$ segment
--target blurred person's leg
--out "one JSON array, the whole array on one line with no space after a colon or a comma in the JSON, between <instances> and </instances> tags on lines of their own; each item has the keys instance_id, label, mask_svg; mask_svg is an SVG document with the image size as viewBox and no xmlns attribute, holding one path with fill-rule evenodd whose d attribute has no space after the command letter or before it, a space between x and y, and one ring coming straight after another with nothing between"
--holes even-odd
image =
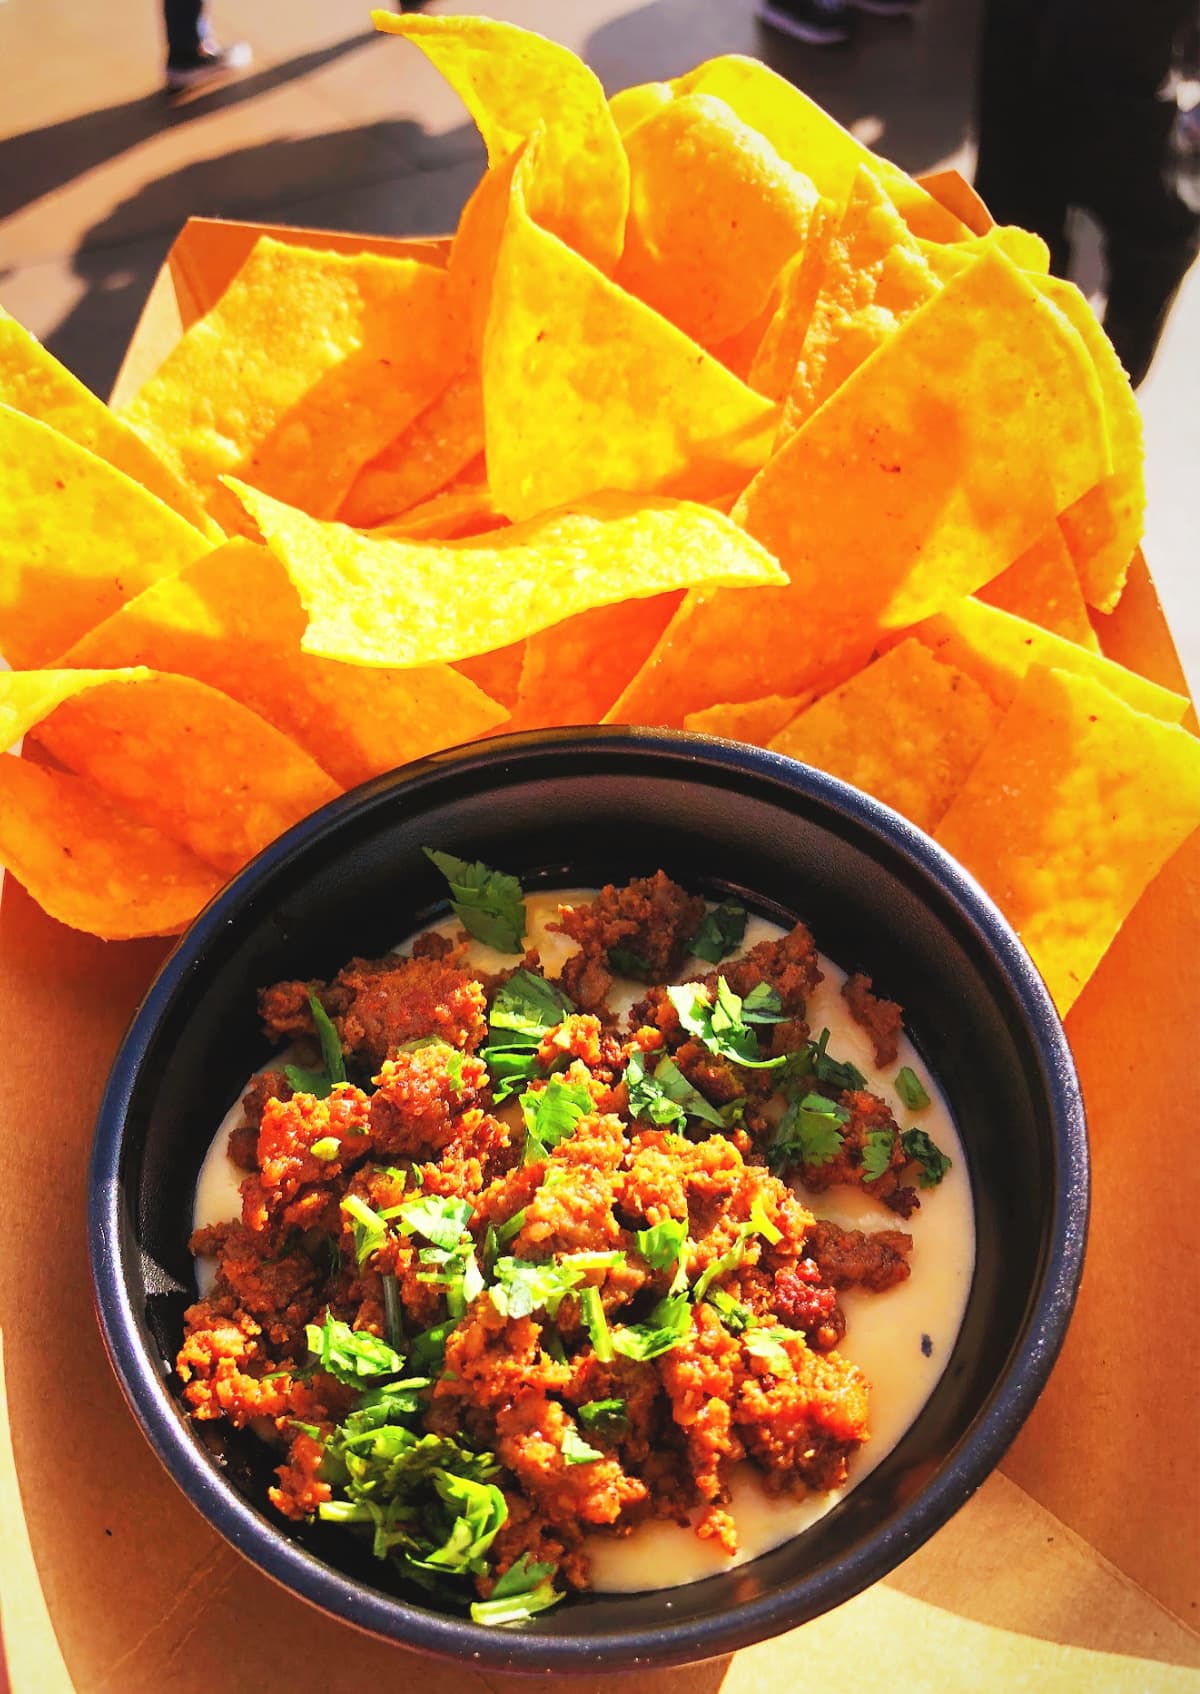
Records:
<instances>
[{"instance_id":1,"label":"blurred person's leg","mask_svg":"<svg viewBox=\"0 0 1200 1694\"><path fill-rule=\"evenodd\" d=\"M166 74L167 92L178 92L207 84L246 67L251 61L251 50L244 42L222 49L212 40L204 14L204 0L162 0L168 50Z\"/></svg>"}]
</instances>

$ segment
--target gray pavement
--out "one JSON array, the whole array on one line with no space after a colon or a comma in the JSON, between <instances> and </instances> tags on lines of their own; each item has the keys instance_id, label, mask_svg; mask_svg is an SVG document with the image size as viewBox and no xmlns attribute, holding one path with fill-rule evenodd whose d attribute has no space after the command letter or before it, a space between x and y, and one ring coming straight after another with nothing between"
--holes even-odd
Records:
<instances>
[{"instance_id":1,"label":"gray pavement","mask_svg":"<svg viewBox=\"0 0 1200 1694\"><path fill-rule=\"evenodd\" d=\"M0 300L98 392L106 393L152 280L178 228L189 214L219 215L385 234L430 234L450 229L482 166L482 149L455 96L418 52L373 32L364 0L212 0L212 20L223 39L248 39L256 55L251 75L175 107L161 96L160 15L154 0L109 0L89 7L72 0L0 0ZM952 164L969 173L974 44L980 0L929 0L911 23L865 18L853 49L821 51L787 43L756 25L753 0L493 0L487 11L560 39L587 58L609 89L674 74L720 51L755 53L802 86L866 141L915 172ZM1195 690L1200 684L1200 589L1192 513L1199 442L1195 380L1200 369L1200 274L1189 278L1144 391L1152 506L1147 551ZM467 12L473 7L434 0L430 13ZM1085 249L1081 282L1092 281Z\"/></svg>"}]
</instances>

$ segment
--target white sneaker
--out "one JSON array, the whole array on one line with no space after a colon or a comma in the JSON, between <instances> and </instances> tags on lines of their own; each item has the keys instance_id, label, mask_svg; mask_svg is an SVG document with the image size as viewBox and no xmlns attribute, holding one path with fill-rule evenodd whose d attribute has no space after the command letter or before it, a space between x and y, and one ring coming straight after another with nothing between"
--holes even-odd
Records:
<instances>
[{"instance_id":1,"label":"white sneaker","mask_svg":"<svg viewBox=\"0 0 1200 1694\"><path fill-rule=\"evenodd\" d=\"M238 43L222 49L212 42L204 42L188 60L168 60L165 85L168 93L175 93L194 89L221 81L246 69L252 63L252 50L247 43Z\"/></svg>"}]
</instances>

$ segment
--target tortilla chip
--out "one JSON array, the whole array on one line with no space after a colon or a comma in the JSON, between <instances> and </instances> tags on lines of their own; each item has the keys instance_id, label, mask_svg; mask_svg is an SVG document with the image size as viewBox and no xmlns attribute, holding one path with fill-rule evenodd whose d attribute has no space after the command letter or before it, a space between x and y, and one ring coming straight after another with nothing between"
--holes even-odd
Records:
<instances>
[{"instance_id":1,"label":"tortilla chip","mask_svg":"<svg viewBox=\"0 0 1200 1694\"><path fill-rule=\"evenodd\" d=\"M708 95L683 95L641 122L625 141L630 164L630 204L624 251L613 280L662 314L706 349L728 339L763 311L779 270L804 246L819 197L810 180L781 159L763 137L736 118L725 103Z\"/></svg>"},{"instance_id":2,"label":"tortilla chip","mask_svg":"<svg viewBox=\"0 0 1200 1694\"><path fill-rule=\"evenodd\" d=\"M168 576L210 549L210 541L159 499L114 466L32 417L0 404L0 649L13 666L46 665L86 630L157 579Z\"/></svg>"},{"instance_id":3,"label":"tortilla chip","mask_svg":"<svg viewBox=\"0 0 1200 1694\"><path fill-rule=\"evenodd\" d=\"M610 272L620 255L628 204L628 164L602 86L591 70L571 50L534 32L488 18L403 15L374 10L371 15L377 29L406 38L422 50L464 101L484 140L491 168L506 161L544 123L547 127L538 173L530 188L531 212L538 222L603 271Z\"/></svg>"},{"instance_id":4,"label":"tortilla chip","mask_svg":"<svg viewBox=\"0 0 1200 1694\"><path fill-rule=\"evenodd\" d=\"M701 581L776 583L784 577L775 561L731 521L702 506L612 494L477 538L443 544L374 539L340 525L320 522L234 481L230 483L289 572L310 619L301 643L306 651L365 665L409 666L452 661L489 652L595 606L648 597Z\"/></svg>"},{"instance_id":5,"label":"tortilla chip","mask_svg":"<svg viewBox=\"0 0 1200 1694\"><path fill-rule=\"evenodd\" d=\"M1111 611L1119 600L1133 556L1143 536L1146 502L1143 475L1143 434L1139 408L1128 378L1112 346L1085 297L1074 284L1052 277L1036 278L1038 289L1071 320L1089 349L1098 376L1112 448L1112 473L1060 515L1059 521L1079 575L1085 599L1100 611Z\"/></svg>"},{"instance_id":6,"label":"tortilla chip","mask_svg":"<svg viewBox=\"0 0 1200 1694\"><path fill-rule=\"evenodd\" d=\"M895 809L923 830L931 831L942 817L1003 715L976 681L950 664L939 664L919 641L906 639L799 715L770 740L769 747L850 783Z\"/></svg>"},{"instance_id":7,"label":"tortilla chip","mask_svg":"<svg viewBox=\"0 0 1200 1694\"><path fill-rule=\"evenodd\" d=\"M1030 665L1038 664L1086 676L1126 702L1134 710L1172 724L1180 722L1189 705L1187 699L1104 657L1014 614L971 597L963 599L915 627L913 634L933 651L937 657L969 673L1002 708L1011 704Z\"/></svg>"},{"instance_id":8,"label":"tortilla chip","mask_svg":"<svg viewBox=\"0 0 1200 1694\"><path fill-rule=\"evenodd\" d=\"M772 400L784 401L791 386L825 271L827 253L840 221L832 202L822 198L813 214L806 246L784 267L777 280L775 306L762 334L745 379L752 388Z\"/></svg>"},{"instance_id":9,"label":"tortilla chip","mask_svg":"<svg viewBox=\"0 0 1200 1694\"><path fill-rule=\"evenodd\" d=\"M1056 522L1011 566L976 592L979 599L1061 636L1094 653L1100 653L1100 643L1090 623L1072 558Z\"/></svg>"},{"instance_id":10,"label":"tortilla chip","mask_svg":"<svg viewBox=\"0 0 1200 1694\"><path fill-rule=\"evenodd\" d=\"M505 526L506 520L496 512L489 488L483 474L484 465L482 457L472 469L475 474L449 486L395 520L377 527L368 533L377 538L388 536L427 540L448 540L485 533Z\"/></svg>"},{"instance_id":11,"label":"tortilla chip","mask_svg":"<svg viewBox=\"0 0 1200 1694\"><path fill-rule=\"evenodd\" d=\"M126 815L87 781L64 772L35 765L25 758L0 756L0 862L50 916L67 925L111 941L174 934L182 930L220 889L223 878L210 866L156 830Z\"/></svg>"},{"instance_id":12,"label":"tortilla chip","mask_svg":"<svg viewBox=\"0 0 1200 1694\"><path fill-rule=\"evenodd\" d=\"M473 366L459 372L406 430L359 470L337 513L338 520L354 527L367 528L392 521L438 493L482 455L484 444L483 400L478 369Z\"/></svg>"},{"instance_id":13,"label":"tortilla chip","mask_svg":"<svg viewBox=\"0 0 1200 1694\"><path fill-rule=\"evenodd\" d=\"M726 102L743 122L762 134L786 162L809 177L820 192L841 207L848 201L855 173L862 165L872 170L914 234L938 241L953 241L969 234L965 226L892 162L873 154L801 91L757 60L730 54L706 62L672 83L677 94L710 94Z\"/></svg>"},{"instance_id":14,"label":"tortilla chip","mask_svg":"<svg viewBox=\"0 0 1200 1694\"><path fill-rule=\"evenodd\" d=\"M987 582L1022 554L1108 460L1095 374L1079 336L1005 259L987 254L914 314L808 421L771 460L735 506L734 516L779 559L791 578L787 588L690 592L647 665L612 710L613 721L679 724L687 714L709 705L834 685L864 664L887 630L902 629Z\"/></svg>"},{"instance_id":15,"label":"tortilla chip","mask_svg":"<svg viewBox=\"0 0 1200 1694\"><path fill-rule=\"evenodd\" d=\"M522 640L498 649L458 661L450 668L469 680L487 696L511 711L516 705L526 642Z\"/></svg>"},{"instance_id":16,"label":"tortilla chip","mask_svg":"<svg viewBox=\"0 0 1200 1694\"><path fill-rule=\"evenodd\" d=\"M197 498L151 450L141 437L51 355L32 334L0 307L0 403L46 424L105 461L145 488L215 543L224 538Z\"/></svg>"},{"instance_id":17,"label":"tortilla chip","mask_svg":"<svg viewBox=\"0 0 1200 1694\"><path fill-rule=\"evenodd\" d=\"M291 825L342 791L296 744L247 708L194 679L144 670L49 672L43 686L72 694L28 731L60 764L90 780L120 806L222 872L233 872ZM0 674L0 705L6 718L27 705L28 685L39 680L39 673Z\"/></svg>"},{"instance_id":18,"label":"tortilla chip","mask_svg":"<svg viewBox=\"0 0 1200 1694\"><path fill-rule=\"evenodd\" d=\"M764 747L813 701L811 693L792 696L772 695L743 703L721 703L687 715L682 726L693 733L711 735Z\"/></svg>"},{"instance_id":19,"label":"tortilla chip","mask_svg":"<svg viewBox=\"0 0 1200 1694\"><path fill-rule=\"evenodd\" d=\"M856 175L850 199L836 234L824 244L821 280L788 394L780 434L781 441L791 433L881 345L906 318L937 293L939 286L921 255L918 245L873 175L863 168Z\"/></svg>"},{"instance_id":20,"label":"tortilla chip","mask_svg":"<svg viewBox=\"0 0 1200 1694\"><path fill-rule=\"evenodd\" d=\"M618 91L609 97L609 111L622 138L627 137L636 126L671 102L674 97L674 89L670 83L658 81L628 87Z\"/></svg>"},{"instance_id":21,"label":"tortilla chip","mask_svg":"<svg viewBox=\"0 0 1200 1694\"><path fill-rule=\"evenodd\" d=\"M621 289L529 217L523 197L527 152L514 176L512 200L496 273L483 362L488 474L498 508L515 521L606 489L704 499L738 485L766 461L777 411L665 319Z\"/></svg>"},{"instance_id":22,"label":"tortilla chip","mask_svg":"<svg viewBox=\"0 0 1200 1694\"><path fill-rule=\"evenodd\" d=\"M653 649L683 596L679 590L644 599L591 608L552 628L530 635L524 645L524 656L512 728L524 729L599 722Z\"/></svg>"},{"instance_id":23,"label":"tortilla chip","mask_svg":"<svg viewBox=\"0 0 1200 1694\"><path fill-rule=\"evenodd\" d=\"M1184 730L1139 713L1086 676L1035 666L1027 674L1011 709L940 824L936 839L978 878L1020 934L1063 1016L1067 1013L1147 885L1200 822L1200 743Z\"/></svg>"},{"instance_id":24,"label":"tortilla chip","mask_svg":"<svg viewBox=\"0 0 1200 1694\"><path fill-rule=\"evenodd\" d=\"M266 548L240 538L206 555L178 575L152 587L86 635L58 661L62 666L105 668L147 665L207 684L245 706L293 740L337 782L346 788L414 759L491 731L506 719L505 709L445 665L384 672L313 656L300 651L306 618L286 571Z\"/></svg>"},{"instance_id":25,"label":"tortilla chip","mask_svg":"<svg viewBox=\"0 0 1200 1694\"><path fill-rule=\"evenodd\" d=\"M439 393L462 356L462 330L448 309L450 284L445 270L413 260L314 251L263 237L210 313L195 323L132 400L124 415L175 472L196 492L228 532L245 523L244 515L218 482L222 474L240 474L277 497L300 503L318 516L336 513L361 468L396 438Z\"/></svg>"}]
</instances>

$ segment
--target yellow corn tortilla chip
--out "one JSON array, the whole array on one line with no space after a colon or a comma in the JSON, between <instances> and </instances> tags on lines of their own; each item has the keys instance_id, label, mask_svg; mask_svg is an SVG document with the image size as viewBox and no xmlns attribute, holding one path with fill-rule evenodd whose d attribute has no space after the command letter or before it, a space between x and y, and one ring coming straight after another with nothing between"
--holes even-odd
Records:
<instances>
[{"instance_id":1,"label":"yellow corn tortilla chip","mask_svg":"<svg viewBox=\"0 0 1200 1694\"><path fill-rule=\"evenodd\" d=\"M445 488L482 454L484 445L483 401L478 368L473 366L459 372L411 425L358 472L336 515L341 522L367 529L397 519Z\"/></svg>"},{"instance_id":2,"label":"yellow corn tortilla chip","mask_svg":"<svg viewBox=\"0 0 1200 1694\"><path fill-rule=\"evenodd\" d=\"M756 700L738 703L720 703L687 715L682 726L691 732L721 737L763 747L812 702L811 692L793 696L770 695Z\"/></svg>"},{"instance_id":3,"label":"yellow corn tortilla chip","mask_svg":"<svg viewBox=\"0 0 1200 1694\"><path fill-rule=\"evenodd\" d=\"M1188 700L1107 658L1011 613L969 596L918 625L912 633L943 660L970 674L1002 707L1011 704L1028 669L1035 663L1086 676L1122 699L1135 710L1170 723L1179 723L1187 710Z\"/></svg>"},{"instance_id":4,"label":"yellow corn tortilla chip","mask_svg":"<svg viewBox=\"0 0 1200 1694\"><path fill-rule=\"evenodd\" d=\"M218 891L224 878L185 848L123 812L91 784L69 773L37 765L24 758L0 755L0 861L48 914L62 923L112 941L175 934L184 928Z\"/></svg>"},{"instance_id":5,"label":"yellow corn tortilla chip","mask_svg":"<svg viewBox=\"0 0 1200 1694\"><path fill-rule=\"evenodd\" d=\"M609 97L609 111L622 138L626 137L639 123L659 110L674 98L674 90L670 82L657 82L634 85L618 91Z\"/></svg>"},{"instance_id":6,"label":"yellow corn tortilla chip","mask_svg":"<svg viewBox=\"0 0 1200 1694\"><path fill-rule=\"evenodd\" d=\"M230 532L245 519L218 479L236 472L279 498L300 503L319 516L336 513L360 469L398 436L437 395L462 357L462 329L449 307L450 285L445 270L419 261L311 250L263 237L212 310L194 323L128 406L125 416Z\"/></svg>"},{"instance_id":7,"label":"yellow corn tortilla chip","mask_svg":"<svg viewBox=\"0 0 1200 1694\"><path fill-rule=\"evenodd\" d=\"M544 123L548 126L538 173L531 187L531 209L537 220L600 269L610 272L620 253L628 204L628 165L602 86L591 70L571 50L534 32L488 18L403 15L374 10L371 15L377 30L404 37L420 48L461 97L481 133L491 166L500 165Z\"/></svg>"},{"instance_id":8,"label":"yellow corn tortilla chip","mask_svg":"<svg viewBox=\"0 0 1200 1694\"><path fill-rule=\"evenodd\" d=\"M570 724L593 724L599 721L649 655L681 600L680 590L644 599L591 608L549 629L530 635L524 645L523 661L512 729L529 729Z\"/></svg>"},{"instance_id":9,"label":"yellow corn tortilla chip","mask_svg":"<svg viewBox=\"0 0 1200 1694\"><path fill-rule=\"evenodd\" d=\"M821 282L787 396L779 440L785 439L895 331L897 326L934 295L940 286L922 257L918 245L873 175L864 168L856 174L851 195L837 232L824 246Z\"/></svg>"},{"instance_id":10,"label":"yellow corn tortilla chip","mask_svg":"<svg viewBox=\"0 0 1200 1694\"><path fill-rule=\"evenodd\" d=\"M117 468L38 420L0 404L0 650L13 666L45 665L85 631L160 577L169 576L211 548L210 541L177 513Z\"/></svg>"},{"instance_id":11,"label":"yellow corn tortilla chip","mask_svg":"<svg viewBox=\"0 0 1200 1694\"><path fill-rule=\"evenodd\" d=\"M239 538L205 555L175 577L155 585L85 635L57 662L64 666L103 669L146 665L205 683L245 706L292 739L337 783L349 787L416 758L489 732L507 719L507 711L446 665L383 672L302 653L300 644L307 619L285 569L267 548Z\"/></svg>"},{"instance_id":12,"label":"yellow corn tortilla chip","mask_svg":"<svg viewBox=\"0 0 1200 1694\"><path fill-rule=\"evenodd\" d=\"M941 666L918 640L906 639L796 717L770 740L769 747L857 786L929 832L937 825L1001 719L1001 711L972 677L948 664Z\"/></svg>"},{"instance_id":13,"label":"yellow corn tortilla chip","mask_svg":"<svg viewBox=\"0 0 1200 1694\"><path fill-rule=\"evenodd\" d=\"M919 240L920 251L936 277L945 282L982 253L999 248L1018 268L1044 277L1049 271L1049 250L1043 238L1018 226L996 225L984 233L947 244Z\"/></svg>"},{"instance_id":14,"label":"yellow corn tortilla chip","mask_svg":"<svg viewBox=\"0 0 1200 1694\"><path fill-rule=\"evenodd\" d=\"M764 138L739 120L725 103L708 95L681 96L641 122L625 140L630 166L630 204L624 250L613 279L664 316L706 349L730 338L763 311L778 272L804 246L819 196L809 179L783 161Z\"/></svg>"},{"instance_id":15,"label":"yellow corn tortilla chip","mask_svg":"<svg viewBox=\"0 0 1200 1694\"><path fill-rule=\"evenodd\" d=\"M497 507L515 521L606 489L705 499L739 485L765 461L776 423L776 408L748 388L668 321L617 286L527 215L523 188L527 152L514 175L509 215L498 261L483 360L487 472Z\"/></svg>"},{"instance_id":16,"label":"yellow corn tortilla chip","mask_svg":"<svg viewBox=\"0 0 1200 1694\"><path fill-rule=\"evenodd\" d=\"M1011 566L977 591L978 597L986 603L1026 619L1092 652L1099 653L1100 643L1090 623L1073 560L1056 521Z\"/></svg>"},{"instance_id":17,"label":"yellow corn tortilla chip","mask_svg":"<svg viewBox=\"0 0 1200 1694\"><path fill-rule=\"evenodd\" d=\"M469 357L477 367L489 313L495 268L507 217L513 174L522 155L520 150L485 172L463 208L450 248L448 267L454 305L464 320Z\"/></svg>"},{"instance_id":18,"label":"yellow corn tortilla chip","mask_svg":"<svg viewBox=\"0 0 1200 1694\"><path fill-rule=\"evenodd\" d=\"M1035 665L1026 675L1015 701L937 829L937 840L978 878L1020 934L1062 1014L1066 1015L1146 886L1200 822L1200 743L1184 730L1139 713L1088 677Z\"/></svg>"},{"instance_id":19,"label":"yellow corn tortilla chip","mask_svg":"<svg viewBox=\"0 0 1200 1694\"><path fill-rule=\"evenodd\" d=\"M839 218L832 202L822 198L813 214L808 239L804 247L784 268L777 281L774 305L752 359L745 379L752 388L772 400L784 401L791 386L823 277L828 248L837 231Z\"/></svg>"},{"instance_id":20,"label":"yellow corn tortilla chip","mask_svg":"<svg viewBox=\"0 0 1200 1694\"><path fill-rule=\"evenodd\" d=\"M526 641L522 640L457 662L450 668L472 682L487 696L510 710L516 706ZM504 724L506 731L512 725Z\"/></svg>"},{"instance_id":21,"label":"yellow corn tortilla chip","mask_svg":"<svg viewBox=\"0 0 1200 1694\"><path fill-rule=\"evenodd\" d=\"M46 424L116 468L158 498L214 543L222 539L221 532L204 511L203 505L124 420L117 416L43 347L33 335L0 307L0 403Z\"/></svg>"},{"instance_id":22,"label":"yellow corn tortilla chip","mask_svg":"<svg viewBox=\"0 0 1200 1694\"><path fill-rule=\"evenodd\" d=\"M194 679L145 670L63 671L0 674L0 715L9 724L28 713L31 688L58 690L61 702L27 732L61 764L92 782L119 806L182 845L219 871L233 872L288 827L342 791L339 786L289 738L242 705Z\"/></svg>"},{"instance_id":23,"label":"yellow corn tortilla chip","mask_svg":"<svg viewBox=\"0 0 1200 1694\"><path fill-rule=\"evenodd\" d=\"M725 101L743 122L762 133L785 161L806 174L821 192L840 207L847 203L856 169L864 165L874 173L914 234L940 241L958 240L969 233L964 225L898 167L871 152L797 88L757 60L731 54L708 61L672 83L677 94L707 93Z\"/></svg>"},{"instance_id":24,"label":"yellow corn tortilla chip","mask_svg":"<svg viewBox=\"0 0 1200 1694\"><path fill-rule=\"evenodd\" d=\"M784 589L696 591L689 593L648 663L611 711L612 721L679 724L686 714L715 703L831 686L862 666L888 630L899 630L980 586L1022 554L1107 461L1108 450L1094 369L1078 334L1002 256L984 255L905 322L773 457L735 506L733 515L778 558L791 579Z\"/></svg>"},{"instance_id":25,"label":"yellow corn tortilla chip","mask_svg":"<svg viewBox=\"0 0 1200 1694\"><path fill-rule=\"evenodd\" d=\"M448 540L479 534L504 527L506 520L495 510L490 491L483 474L482 457L475 468L475 475L454 483L393 521L376 527L370 534L379 538L391 536L413 539Z\"/></svg>"},{"instance_id":26,"label":"yellow corn tortilla chip","mask_svg":"<svg viewBox=\"0 0 1200 1694\"><path fill-rule=\"evenodd\" d=\"M1036 278L1038 289L1069 318L1089 349L1098 376L1112 448L1112 473L1060 515L1059 521L1078 572L1085 599L1100 611L1111 611L1119 600L1135 550L1143 537L1146 501L1143 474L1143 438L1140 412L1129 379L1086 298L1074 284L1052 277Z\"/></svg>"},{"instance_id":27,"label":"yellow corn tortilla chip","mask_svg":"<svg viewBox=\"0 0 1200 1694\"><path fill-rule=\"evenodd\" d=\"M775 560L728 519L700 505L609 495L490 534L457 542L427 543L369 537L340 525L320 522L231 480L231 484L292 578L310 619L302 641L304 650L367 665L407 666L459 660L494 650L595 606L648 597L700 581L775 583L784 578Z\"/></svg>"}]
</instances>

